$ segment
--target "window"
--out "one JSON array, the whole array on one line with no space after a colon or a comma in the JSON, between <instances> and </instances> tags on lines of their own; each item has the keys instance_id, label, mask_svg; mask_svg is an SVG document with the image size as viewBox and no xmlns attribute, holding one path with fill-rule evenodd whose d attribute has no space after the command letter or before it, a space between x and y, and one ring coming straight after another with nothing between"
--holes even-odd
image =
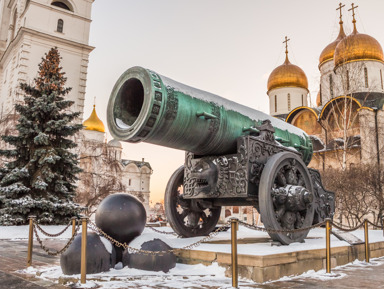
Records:
<instances>
[{"instance_id":1,"label":"window","mask_svg":"<svg viewBox=\"0 0 384 289\"><path fill-rule=\"evenodd\" d=\"M332 99L334 95L333 92L333 81L332 74L330 74L329 77L329 84L330 92L330 96Z\"/></svg>"},{"instance_id":2,"label":"window","mask_svg":"<svg viewBox=\"0 0 384 289\"><path fill-rule=\"evenodd\" d=\"M275 104L274 102L275 106L275 112L277 112L277 95L274 96Z\"/></svg>"},{"instance_id":3,"label":"window","mask_svg":"<svg viewBox=\"0 0 384 289\"><path fill-rule=\"evenodd\" d=\"M131 179L129 179L129 186L131 186Z\"/></svg>"},{"instance_id":4,"label":"window","mask_svg":"<svg viewBox=\"0 0 384 289\"><path fill-rule=\"evenodd\" d=\"M61 19L59 19L57 23L57 32L58 32L62 33L63 31L64 21Z\"/></svg>"},{"instance_id":5,"label":"window","mask_svg":"<svg viewBox=\"0 0 384 289\"><path fill-rule=\"evenodd\" d=\"M365 88L368 88L368 73L367 68L364 68L364 72L365 84Z\"/></svg>"},{"instance_id":6,"label":"window","mask_svg":"<svg viewBox=\"0 0 384 289\"><path fill-rule=\"evenodd\" d=\"M302 93L301 98L302 106L304 106L304 98Z\"/></svg>"},{"instance_id":7,"label":"window","mask_svg":"<svg viewBox=\"0 0 384 289\"><path fill-rule=\"evenodd\" d=\"M53 6L55 6L69 11L73 11L72 7L70 5L67 1L54 1L50 4ZM67 3L64 3L65 2Z\"/></svg>"},{"instance_id":8,"label":"window","mask_svg":"<svg viewBox=\"0 0 384 289\"><path fill-rule=\"evenodd\" d=\"M290 94L289 92L287 96L288 105L288 109L290 112L291 108L291 99Z\"/></svg>"},{"instance_id":9,"label":"window","mask_svg":"<svg viewBox=\"0 0 384 289\"><path fill-rule=\"evenodd\" d=\"M380 70L380 74L381 86L382 90L384 88L383 85L383 79L382 74L382 70Z\"/></svg>"},{"instance_id":10,"label":"window","mask_svg":"<svg viewBox=\"0 0 384 289\"><path fill-rule=\"evenodd\" d=\"M349 73L348 69L346 72L346 87L347 85L346 89L349 90L350 88Z\"/></svg>"}]
</instances>

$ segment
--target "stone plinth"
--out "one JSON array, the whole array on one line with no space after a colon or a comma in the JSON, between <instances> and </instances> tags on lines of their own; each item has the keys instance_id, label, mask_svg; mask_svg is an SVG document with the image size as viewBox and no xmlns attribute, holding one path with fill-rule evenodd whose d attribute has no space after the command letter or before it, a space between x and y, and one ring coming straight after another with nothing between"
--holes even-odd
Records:
<instances>
[{"instance_id":1,"label":"stone plinth","mask_svg":"<svg viewBox=\"0 0 384 289\"><path fill-rule=\"evenodd\" d=\"M269 255L238 255L238 266L239 276L245 278L261 283L271 280L276 280L284 276L297 275L312 270L318 271L325 268L325 263L326 249L315 249L313 250L307 250ZM226 276L231 277L231 254L227 253L192 250L179 250L176 254L180 263L193 264L201 263L207 265L216 262L221 266L226 268ZM365 253L364 244L339 247L335 247L331 249L331 263L332 267L343 265L352 262L357 259L361 260L365 260ZM384 256L384 242L370 243L370 257L373 258Z\"/></svg>"}]
</instances>

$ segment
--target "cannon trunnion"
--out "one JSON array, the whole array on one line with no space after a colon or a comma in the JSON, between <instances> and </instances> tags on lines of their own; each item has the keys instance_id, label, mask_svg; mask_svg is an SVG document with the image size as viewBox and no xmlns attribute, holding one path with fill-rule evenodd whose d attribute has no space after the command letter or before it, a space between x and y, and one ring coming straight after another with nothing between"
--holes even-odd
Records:
<instances>
[{"instance_id":1,"label":"cannon trunnion","mask_svg":"<svg viewBox=\"0 0 384 289\"><path fill-rule=\"evenodd\" d=\"M189 87L159 75L155 72L137 67L128 70L120 77L112 91L108 106L108 125L111 133L116 139L132 142L143 141L186 151L185 165L175 171L168 183L165 194L165 209L169 223L178 234L185 237L191 237L209 234L215 227L220 217L221 206L241 205L254 207L259 211L263 223L272 238L284 244L303 241L310 230L301 230L332 216L334 212L334 193L324 190L318 171L306 168L312 156L312 144L307 134L301 130L270 116L212 94ZM283 232L296 229L300 229L292 232Z\"/></svg>"}]
</instances>

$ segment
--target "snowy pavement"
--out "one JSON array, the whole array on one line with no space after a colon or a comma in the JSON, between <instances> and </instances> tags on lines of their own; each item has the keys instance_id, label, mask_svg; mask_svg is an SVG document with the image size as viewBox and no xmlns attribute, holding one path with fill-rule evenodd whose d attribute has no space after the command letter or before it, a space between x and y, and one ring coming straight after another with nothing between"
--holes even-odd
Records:
<instances>
[{"instance_id":1,"label":"snowy pavement","mask_svg":"<svg viewBox=\"0 0 384 289\"><path fill-rule=\"evenodd\" d=\"M116 267L108 272L97 274L87 275L87 283L85 288L187 288L231 288L231 279L224 276L225 269L214 263L208 266L179 264L168 273L158 272L151 272L127 268ZM252 281L241 279L239 283L241 288L384 288L384 258L373 259L369 264L358 261L333 269L331 274L326 274L323 269L317 272L310 271L298 276L289 276L273 282L257 284ZM14 262L15 266L3 267L4 262L0 262L0 271L6 272L27 278L38 279L52 284L62 280L67 280L68 276L64 276L59 265L59 258L45 257L45 253L38 248L35 241L33 267L26 269L25 266L28 226L20 226L16 227L0 227L0 260L8 259L8 264ZM325 248L324 229L316 229L311 231L305 243L277 247L267 243L240 244L238 249L240 253L259 255L273 254L303 250ZM159 238L167 242L171 246L179 248L197 241L202 238L195 238L181 239L171 235L158 234L146 228L141 236L130 243L132 247L139 248L141 243L155 238ZM268 237L266 233L255 231L241 227L238 233L239 239L264 239ZM214 250L224 252L230 252L230 244L217 244L207 243L195 248L199 250ZM55 239L44 240L58 248L64 244L71 233L70 228L65 234ZM369 231L370 242L378 242L384 240L382 231ZM213 240L226 242L229 238L230 232L222 232ZM64 226L42 226L46 231L53 233L61 231ZM332 236L332 247L339 246L347 246L347 243ZM359 239L364 239L363 230L353 232ZM163 227L158 229L170 232L170 228ZM18 251L13 254L9 249L14 247ZM79 276L69 276L77 278Z\"/></svg>"}]
</instances>

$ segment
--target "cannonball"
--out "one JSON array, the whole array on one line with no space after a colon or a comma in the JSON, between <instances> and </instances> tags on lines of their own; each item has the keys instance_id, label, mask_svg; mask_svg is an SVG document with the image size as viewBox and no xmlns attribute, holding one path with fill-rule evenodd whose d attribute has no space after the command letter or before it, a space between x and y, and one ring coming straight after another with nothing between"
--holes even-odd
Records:
<instances>
[{"instance_id":1,"label":"cannonball","mask_svg":"<svg viewBox=\"0 0 384 289\"><path fill-rule=\"evenodd\" d=\"M91 232L93 233L87 233L86 264L86 273L89 274L104 272L109 270L115 266L116 262L116 253L112 245L105 238L105 245L98 234ZM67 250L61 255L60 259L60 263L63 273L66 275L81 274L81 247L82 235L77 235Z\"/></svg>"},{"instance_id":2,"label":"cannonball","mask_svg":"<svg viewBox=\"0 0 384 289\"><path fill-rule=\"evenodd\" d=\"M136 237L140 235L144 229L146 222L146 212L142 203L135 197L131 195L123 193L118 193L116 194L110 195L101 202L96 212L95 220L98 227L110 236L116 240L123 243L128 243Z\"/></svg>"},{"instance_id":3,"label":"cannonball","mask_svg":"<svg viewBox=\"0 0 384 289\"><path fill-rule=\"evenodd\" d=\"M161 254L156 254L152 255L141 253L129 253L127 249L123 253L123 265L132 268L150 271L160 271L167 272L176 266L176 256L171 252L160 255ZM165 251L173 249L160 239L153 239L155 240L144 242L141 246L141 250L154 251Z\"/></svg>"}]
</instances>

